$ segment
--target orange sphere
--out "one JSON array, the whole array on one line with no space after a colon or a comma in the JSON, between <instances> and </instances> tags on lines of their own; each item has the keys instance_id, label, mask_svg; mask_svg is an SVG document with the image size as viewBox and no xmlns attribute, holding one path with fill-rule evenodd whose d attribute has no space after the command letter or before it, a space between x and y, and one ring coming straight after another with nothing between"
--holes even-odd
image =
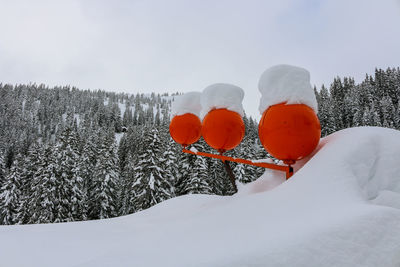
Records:
<instances>
[{"instance_id":1,"label":"orange sphere","mask_svg":"<svg viewBox=\"0 0 400 267\"><path fill-rule=\"evenodd\" d=\"M184 146L186 146L196 142L200 139L201 135L201 122L199 118L195 115L190 113L185 113L187 114L179 115L175 116L171 121L169 127L170 134L174 141Z\"/></svg>"},{"instance_id":2,"label":"orange sphere","mask_svg":"<svg viewBox=\"0 0 400 267\"><path fill-rule=\"evenodd\" d=\"M291 164L298 160L307 156L315 149L319 142L321 131L319 120L313 109L303 104L297 104L287 105L283 103L271 106L264 112L259 125L259 137L262 144L267 151L273 156L289 164Z\"/></svg>"},{"instance_id":3,"label":"orange sphere","mask_svg":"<svg viewBox=\"0 0 400 267\"><path fill-rule=\"evenodd\" d=\"M215 109L211 111L204 117L202 125L202 135L207 144L220 152L224 152L231 149L235 147L240 143L244 136L245 132L245 128L243 120L241 116L236 112L225 109Z\"/></svg>"}]
</instances>

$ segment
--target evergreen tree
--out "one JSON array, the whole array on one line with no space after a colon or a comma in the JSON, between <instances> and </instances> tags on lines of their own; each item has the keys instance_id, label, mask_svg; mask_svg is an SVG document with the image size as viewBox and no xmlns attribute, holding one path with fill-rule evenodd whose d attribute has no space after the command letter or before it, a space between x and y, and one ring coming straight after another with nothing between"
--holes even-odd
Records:
<instances>
[{"instance_id":1,"label":"evergreen tree","mask_svg":"<svg viewBox=\"0 0 400 267\"><path fill-rule=\"evenodd\" d=\"M259 140L255 140L253 145L256 155L256 159L273 159L273 157L267 153L263 146L261 144ZM255 175L253 176L249 176L251 177L251 181L253 181L257 179L265 173L265 169L261 167L255 167Z\"/></svg>"},{"instance_id":2,"label":"evergreen tree","mask_svg":"<svg viewBox=\"0 0 400 267\"><path fill-rule=\"evenodd\" d=\"M161 159L162 163L162 167L165 171L168 182L172 185L176 184L176 180L178 175L178 168L177 159L176 155L178 151L177 152L176 146L177 146L171 137L166 137L168 138L165 146L164 152ZM173 191L175 191L175 187L172 187Z\"/></svg>"},{"instance_id":3,"label":"evergreen tree","mask_svg":"<svg viewBox=\"0 0 400 267\"><path fill-rule=\"evenodd\" d=\"M28 203L32 194L32 190L35 190L32 186L32 182L38 169L39 164L41 163L40 148L40 143L34 143L29 150L27 156L24 161L24 167L21 176L21 180L20 189L21 193L19 206L16 221L20 224L24 224L28 223L29 219L31 216L31 211Z\"/></svg>"},{"instance_id":4,"label":"evergreen tree","mask_svg":"<svg viewBox=\"0 0 400 267\"><path fill-rule=\"evenodd\" d=\"M333 117L335 120L335 126L336 130L339 130L344 128L343 118L344 112L343 104L345 96L344 88L341 80L338 76L337 78L335 78L330 88L330 94L332 102L331 103L333 110Z\"/></svg>"},{"instance_id":5,"label":"evergreen tree","mask_svg":"<svg viewBox=\"0 0 400 267\"><path fill-rule=\"evenodd\" d=\"M369 110L370 114L370 120L371 126L381 126L381 122L378 112L375 108L374 102Z\"/></svg>"},{"instance_id":6,"label":"evergreen tree","mask_svg":"<svg viewBox=\"0 0 400 267\"><path fill-rule=\"evenodd\" d=\"M147 130L144 136L143 147L138 163L134 170L135 174L135 180L131 190L135 196L133 203L135 211L145 209L150 207L173 196L173 190L166 173L162 167L162 163L160 159L161 151L160 152L161 145L157 128L147 129Z\"/></svg>"},{"instance_id":7,"label":"evergreen tree","mask_svg":"<svg viewBox=\"0 0 400 267\"><path fill-rule=\"evenodd\" d=\"M236 179L241 183L248 183L255 180L257 178L257 174L256 167L251 165L239 164L237 164L233 170ZM257 155L256 146L255 148L254 142L251 138L250 136L245 136L245 137L242 143L236 148L235 149L238 153L238 157L247 159L251 160L260 159L255 155Z\"/></svg>"},{"instance_id":8,"label":"evergreen tree","mask_svg":"<svg viewBox=\"0 0 400 267\"><path fill-rule=\"evenodd\" d=\"M98 136L92 133L83 147L78 164L78 175L82 180L82 219L85 220L88 218L89 200L89 192L92 186L94 179L94 170L97 163L97 150L96 152L97 147L94 138Z\"/></svg>"},{"instance_id":9,"label":"evergreen tree","mask_svg":"<svg viewBox=\"0 0 400 267\"><path fill-rule=\"evenodd\" d=\"M133 117L131 108L128 105L128 108L127 106L123 115L122 124L124 127L128 127L133 125Z\"/></svg>"},{"instance_id":10,"label":"evergreen tree","mask_svg":"<svg viewBox=\"0 0 400 267\"><path fill-rule=\"evenodd\" d=\"M56 208L58 201L58 191L59 184L55 175L56 169L55 159L53 153L53 146L46 146L40 156L40 160L35 174L33 177L31 194L30 195L26 202L27 207L29 208L30 216L27 223L51 223L57 221L57 212Z\"/></svg>"},{"instance_id":11,"label":"evergreen tree","mask_svg":"<svg viewBox=\"0 0 400 267\"><path fill-rule=\"evenodd\" d=\"M120 166L120 170L123 171L126 164L127 158L129 154L129 146L127 134L124 134L121 139L118 148L118 157Z\"/></svg>"},{"instance_id":12,"label":"evergreen tree","mask_svg":"<svg viewBox=\"0 0 400 267\"><path fill-rule=\"evenodd\" d=\"M121 185L122 183L121 194L121 204L119 213L120 215L124 215L132 213L135 211L133 205L135 197L134 193L132 191L135 175L134 171L135 167L135 162L133 157L132 157L130 153L127 157L127 162L121 176L122 180Z\"/></svg>"},{"instance_id":13,"label":"evergreen tree","mask_svg":"<svg viewBox=\"0 0 400 267\"><path fill-rule=\"evenodd\" d=\"M217 195L231 195L235 193L236 193L230 180L227 172L226 171L224 164L221 160L212 160L210 163L208 172L209 174L210 183L213 193Z\"/></svg>"},{"instance_id":14,"label":"evergreen tree","mask_svg":"<svg viewBox=\"0 0 400 267\"><path fill-rule=\"evenodd\" d=\"M396 129L399 129L400 127L400 101L399 101L395 112L394 119L396 127ZM400 88L400 86L398 87ZM400 89L398 90L400 91Z\"/></svg>"},{"instance_id":15,"label":"evergreen tree","mask_svg":"<svg viewBox=\"0 0 400 267\"><path fill-rule=\"evenodd\" d=\"M175 192L177 196L184 195L185 193L184 189L189 178L193 162L194 162L196 156L189 154L184 153L180 153L178 157L177 171L176 178L173 184L175 189Z\"/></svg>"},{"instance_id":16,"label":"evergreen tree","mask_svg":"<svg viewBox=\"0 0 400 267\"><path fill-rule=\"evenodd\" d=\"M185 184L185 187L181 190L186 194L212 194L212 188L209 182L208 172L206 160L205 158L201 156L197 156L193 164L191 171L189 175L189 182Z\"/></svg>"},{"instance_id":17,"label":"evergreen tree","mask_svg":"<svg viewBox=\"0 0 400 267\"><path fill-rule=\"evenodd\" d=\"M5 181L0 189L0 223L3 224L8 225L16 223L16 219L17 211L19 204L21 193L20 189L21 185L22 169L22 155L18 154L7 176Z\"/></svg>"},{"instance_id":18,"label":"evergreen tree","mask_svg":"<svg viewBox=\"0 0 400 267\"><path fill-rule=\"evenodd\" d=\"M0 151L0 189L5 180L6 173L5 164L5 160L3 155Z\"/></svg>"},{"instance_id":19,"label":"evergreen tree","mask_svg":"<svg viewBox=\"0 0 400 267\"><path fill-rule=\"evenodd\" d=\"M328 91L324 85L323 84L321 90L319 94L320 103L318 103L318 116L320 121L321 127L321 136L324 136L323 137L332 133L336 130L334 112L333 107Z\"/></svg>"},{"instance_id":20,"label":"evergreen tree","mask_svg":"<svg viewBox=\"0 0 400 267\"><path fill-rule=\"evenodd\" d=\"M56 178L55 194L55 198L54 200L56 212L55 218L55 222L65 222L84 219L85 205L84 201L85 199L83 189L83 180L80 175L79 162L80 158L76 134L72 129L67 127L62 133L59 140L56 144L54 149L55 165L54 173Z\"/></svg>"},{"instance_id":21,"label":"evergreen tree","mask_svg":"<svg viewBox=\"0 0 400 267\"><path fill-rule=\"evenodd\" d=\"M379 103L381 112L380 112L382 117L381 119L383 128L384 127L393 128L395 125L396 121L395 117L396 111L394 106L392 102L392 99L388 96L384 96L380 101Z\"/></svg>"},{"instance_id":22,"label":"evergreen tree","mask_svg":"<svg viewBox=\"0 0 400 267\"><path fill-rule=\"evenodd\" d=\"M362 118L362 125L368 126L372 126L373 124L371 120L371 113L369 108L367 106L364 110Z\"/></svg>"},{"instance_id":23,"label":"evergreen tree","mask_svg":"<svg viewBox=\"0 0 400 267\"><path fill-rule=\"evenodd\" d=\"M89 219L101 219L113 217L117 215L118 211L117 192L118 194L119 173L115 141L111 137L104 134L100 140L100 144L98 148L98 158L93 174L93 179L90 191L89 200Z\"/></svg>"}]
</instances>

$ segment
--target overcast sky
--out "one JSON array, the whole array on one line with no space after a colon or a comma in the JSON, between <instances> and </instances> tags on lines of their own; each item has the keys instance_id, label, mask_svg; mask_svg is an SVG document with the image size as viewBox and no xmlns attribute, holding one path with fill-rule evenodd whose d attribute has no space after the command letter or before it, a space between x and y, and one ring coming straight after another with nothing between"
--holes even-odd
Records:
<instances>
[{"instance_id":1,"label":"overcast sky","mask_svg":"<svg viewBox=\"0 0 400 267\"><path fill-rule=\"evenodd\" d=\"M257 89L258 79L264 70L273 65L283 63L304 67L310 71L312 84L319 86L323 83L329 84L335 76L352 76L359 82L367 73L373 74L374 68L400 67L400 0L333 0L329 1L301 0L260 1L256 0L134 0L106 1L94 0L38 1L0 0L0 82L13 84L34 82L55 85L73 85L83 89L99 89L122 92L175 92L200 91L210 84L218 82L231 83L241 87L246 91L244 106L247 113L259 118L257 109L260 95Z\"/></svg>"}]
</instances>

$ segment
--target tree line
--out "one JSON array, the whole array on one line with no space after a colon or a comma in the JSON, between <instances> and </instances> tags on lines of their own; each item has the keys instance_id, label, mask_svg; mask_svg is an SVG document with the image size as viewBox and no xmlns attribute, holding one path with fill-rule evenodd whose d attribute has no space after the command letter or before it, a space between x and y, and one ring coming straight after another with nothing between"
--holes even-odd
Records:
<instances>
[{"instance_id":1,"label":"tree line","mask_svg":"<svg viewBox=\"0 0 400 267\"><path fill-rule=\"evenodd\" d=\"M317 98L318 106L318 115L321 123L322 137L341 129L359 126L378 126L397 129L400 129L400 72L399 68L389 68L386 70L376 69L374 75L366 75L365 79L359 84L355 84L354 78L345 77L342 81L339 77L335 78L329 89L323 85L319 91L315 87L314 90Z\"/></svg>"},{"instance_id":2,"label":"tree line","mask_svg":"<svg viewBox=\"0 0 400 267\"><path fill-rule=\"evenodd\" d=\"M130 94L83 90L68 86L51 88L37 84L19 85L0 84L0 224L22 224L64 222L107 218L129 214L145 209L170 198L187 194L204 194L230 195L234 192L221 161L180 153L180 147L169 137L170 106L175 94ZM368 75L359 85L351 78L335 78L329 89L323 85L320 90L315 88L323 136L348 127L367 125L400 129L400 69L376 69L374 76ZM238 157L256 159L270 157L259 143L257 122L252 117L244 116L246 132L243 142L227 155ZM264 169L242 164L231 164L237 181L243 183L252 182L263 173ZM194 145L199 151L213 152L202 139Z\"/></svg>"},{"instance_id":3,"label":"tree line","mask_svg":"<svg viewBox=\"0 0 400 267\"><path fill-rule=\"evenodd\" d=\"M69 87L59 87L49 88L36 84L11 86L12 85L0 85L1 100L0 105L0 123L2 130L0 136L0 224L21 224L62 222L108 218L133 213L149 207L172 197L194 193L228 195L234 192L229 180L224 173L224 166L219 162L180 153L180 147L169 137L170 105L175 95L138 94L134 95L110 93L102 91L85 91ZM257 123L246 115L244 119L248 133L243 143L232 155L264 157L266 153L259 144L257 138ZM262 173L262 169L254 167L233 167L239 181L244 182L252 181ZM210 151L202 139L196 146L199 150Z\"/></svg>"}]
</instances>

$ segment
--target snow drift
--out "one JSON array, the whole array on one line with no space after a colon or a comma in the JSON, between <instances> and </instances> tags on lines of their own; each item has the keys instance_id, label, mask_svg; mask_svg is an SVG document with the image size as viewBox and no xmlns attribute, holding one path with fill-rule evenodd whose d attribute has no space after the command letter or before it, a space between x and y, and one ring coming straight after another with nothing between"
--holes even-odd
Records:
<instances>
[{"instance_id":1,"label":"snow drift","mask_svg":"<svg viewBox=\"0 0 400 267\"><path fill-rule=\"evenodd\" d=\"M239 193L231 197L223 197L200 195L189 195L169 200L145 211L132 215L108 220L46 225L0 226L0 266L308 266L400 266L400 131L368 127L362 127L340 131L322 140L313 155L297 163L295 175L289 181L284 182L284 174L268 171L255 182L241 187Z\"/></svg>"}]
</instances>

